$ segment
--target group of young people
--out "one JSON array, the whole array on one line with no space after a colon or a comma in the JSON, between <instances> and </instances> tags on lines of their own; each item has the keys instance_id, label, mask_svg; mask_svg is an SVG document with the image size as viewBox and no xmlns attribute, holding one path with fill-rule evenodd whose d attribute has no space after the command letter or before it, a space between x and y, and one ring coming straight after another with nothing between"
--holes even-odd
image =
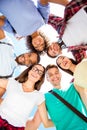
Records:
<instances>
[{"instance_id":1,"label":"group of young people","mask_svg":"<svg viewBox=\"0 0 87 130\"><path fill-rule=\"evenodd\" d=\"M87 120L85 121L79 116L75 113L52 94L52 93L48 92L44 94L39 91L45 79L45 74L48 81L52 84L53 88L52 91L58 94L87 118L87 87L86 89L87 83L87 75L86 71L87 65L87 60L83 61L79 63L83 58L86 58L85 52L80 54L80 49L84 51L87 47L86 44L86 40L87 40L86 36L78 42L78 46L76 46L71 42L69 48L68 43L65 39L66 31L68 36L67 26L71 24L73 20L70 19L81 10L79 9L84 9L83 11L87 14L87 0L73 0L69 2L68 0L39 0L37 3L37 7L35 6L33 1L29 0L30 1L24 0L0 0L0 12L4 15L0 19L0 32L1 36L0 45L0 57L1 62L0 73L0 129L11 130L36 130L39 126L41 122L44 124L44 127L56 127L56 130L87 130ZM26 45L31 52L23 54L19 56L14 58L13 45L6 41L5 31L9 32L13 34L18 34L19 38L26 37ZM62 51L63 47L68 48L74 51L74 55L78 63L73 60L68 58L64 56L59 56L56 60L56 65L49 65L45 68L43 64L39 64L41 52L45 51L50 57L57 57ZM50 15L49 16L50 10L50 6L49 2L60 4L65 6L64 19ZM61 74L59 68L67 72L73 76L73 80L70 86L67 90L62 90L61 83ZM12 76L12 75L17 64L26 65L27 67L19 76L14 78L8 78ZM55 36L55 37L52 41L50 35L49 28L54 30L53 26L57 30L59 38ZM38 106L38 109L33 119L29 119L30 114L35 106ZM77 60L78 59L76 54L77 50L81 58ZM78 79L78 74L82 73L81 77ZM3 99L2 96L6 93L5 97ZM74 45L74 49L70 48ZM49 119L48 112L50 116Z\"/></svg>"}]
</instances>

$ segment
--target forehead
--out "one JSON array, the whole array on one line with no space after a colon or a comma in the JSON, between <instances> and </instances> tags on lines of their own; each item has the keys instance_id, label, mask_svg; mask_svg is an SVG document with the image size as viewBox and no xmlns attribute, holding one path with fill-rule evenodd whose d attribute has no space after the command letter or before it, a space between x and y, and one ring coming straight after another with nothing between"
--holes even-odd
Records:
<instances>
[{"instance_id":1,"label":"forehead","mask_svg":"<svg viewBox=\"0 0 87 130\"><path fill-rule=\"evenodd\" d=\"M29 57L36 56L37 56L37 54L33 52L29 53L28 54Z\"/></svg>"},{"instance_id":2,"label":"forehead","mask_svg":"<svg viewBox=\"0 0 87 130\"><path fill-rule=\"evenodd\" d=\"M57 63L59 60L62 60L67 57L63 56L59 56L57 59Z\"/></svg>"},{"instance_id":3,"label":"forehead","mask_svg":"<svg viewBox=\"0 0 87 130\"><path fill-rule=\"evenodd\" d=\"M48 69L47 74L53 74L55 72L59 72L59 69L55 67Z\"/></svg>"},{"instance_id":4,"label":"forehead","mask_svg":"<svg viewBox=\"0 0 87 130\"><path fill-rule=\"evenodd\" d=\"M44 67L38 64L39 65L35 65L32 67L35 67L41 70L44 70Z\"/></svg>"}]
</instances>

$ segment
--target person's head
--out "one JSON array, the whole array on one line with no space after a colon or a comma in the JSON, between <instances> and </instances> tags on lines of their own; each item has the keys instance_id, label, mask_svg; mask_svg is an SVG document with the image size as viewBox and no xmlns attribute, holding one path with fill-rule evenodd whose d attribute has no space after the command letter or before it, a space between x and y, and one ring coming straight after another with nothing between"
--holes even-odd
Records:
<instances>
[{"instance_id":1,"label":"person's head","mask_svg":"<svg viewBox=\"0 0 87 130\"><path fill-rule=\"evenodd\" d=\"M15 60L18 64L23 65L29 66L34 64L39 63L40 59L40 57L38 53L34 52L27 52L29 53L25 53L21 55L18 56L18 58L17 56Z\"/></svg>"},{"instance_id":2,"label":"person's head","mask_svg":"<svg viewBox=\"0 0 87 130\"><path fill-rule=\"evenodd\" d=\"M61 44L60 44L57 42L53 42L47 49L47 55L52 58L54 58L58 56L58 55L62 53L62 51Z\"/></svg>"},{"instance_id":3,"label":"person's head","mask_svg":"<svg viewBox=\"0 0 87 130\"><path fill-rule=\"evenodd\" d=\"M77 62L71 58L69 58L65 56L60 56L56 59L56 63L58 67L69 74L73 75L73 73L70 69L71 66L73 65L77 65Z\"/></svg>"},{"instance_id":4,"label":"person's head","mask_svg":"<svg viewBox=\"0 0 87 130\"><path fill-rule=\"evenodd\" d=\"M36 64L34 65L33 65L29 67L25 70L17 77L15 78L18 82L23 83L27 81L28 80L34 83L34 89L39 90L40 90L42 84L43 84L45 77L45 70L44 66L43 66L40 64Z\"/></svg>"},{"instance_id":5,"label":"person's head","mask_svg":"<svg viewBox=\"0 0 87 130\"><path fill-rule=\"evenodd\" d=\"M44 51L45 51L47 44L46 46L46 41L44 36L43 36L39 33L34 34L36 35L27 36L27 40L26 43L27 47L33 51L39 52L40 53Z\"/></svg>"},{"instance_id":6,"label":"person's head","mask_svg":"<svg viewBox=\"0 0 87 130\"><path fill-rule=\"evenodd\" d=\"M46 68L46 76L48 81L55 87L60 87L61 77L61 73L59 71L58 67L55 65L48 65Z\"/></svg>"}]
</instances>

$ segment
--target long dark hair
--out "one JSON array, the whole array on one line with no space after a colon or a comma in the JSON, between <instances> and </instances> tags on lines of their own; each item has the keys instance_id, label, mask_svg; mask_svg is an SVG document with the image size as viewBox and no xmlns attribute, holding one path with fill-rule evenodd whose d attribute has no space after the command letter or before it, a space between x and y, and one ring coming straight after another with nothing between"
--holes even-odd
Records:
<instances>
[{"instance_id":1,"label":"long dark hair","mask_svg":"<svg viewBox=\"0 0 87 130\"><path fill-rule=\"evenodd\" d=\"M39 90L40 90L42 84L43 84L45 77L45 67L44 67L40 64L35 64L29 67L25 70L17 77L14 79L16 80L20 83L22 83L26 82L28 78L28 74L29 72L32 68L33 67L36 65L39 65L43 67L44 69L43 75L41 76L40 80L35 83L34 89Z\"/></svg>"},{"instance_id":2,"label":"long dark hair","mask_svg":"<svg viewBox=\"0 0 87 130\"><path fill-rule=\"evenodd\" d=\"M68 69L62 69L64 68L60 67L60 64L59 66L57 62L58 58L57 57L56 63L59 68L65 72L71 75L73 75L73 72L72 71ZM73 63L71 64L77 65L78 63L74 60L71 58L68 59Z\"/></svg>"}]
</instances>

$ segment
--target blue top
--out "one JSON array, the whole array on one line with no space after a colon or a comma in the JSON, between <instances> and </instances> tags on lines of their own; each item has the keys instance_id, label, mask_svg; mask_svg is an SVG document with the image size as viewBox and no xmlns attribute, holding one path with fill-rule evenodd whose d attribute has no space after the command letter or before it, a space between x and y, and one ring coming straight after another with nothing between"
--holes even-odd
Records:
<instances>
[{"instance_id":1,"label":"blue top","mask_svg":"<svg viewBox=\"0 0 87 130\"><path fill-rule=\"evenodd\" d=\"M7 19L5 19L5 23L4 26L0 27L1 29L9 33L15 34L13 32L13 28L12 27Z\"/></svg>"},{"instance_id":2,"label":"blue top","mask_svg":"<svg viewBox=\"0 0 87 130\"><path fill-rule=\"evenodd\" d=\"M52 120L53 121L56 128L56 130L87 130L87 123L84 121L73 112L72 111L71 109L70 109L59 100L52 94L50 93L46 93L45 96L46 102L46 106L50 116ZM81 100L81 99L78 93L75 89L73 83L67 91L61 90L59 90L55 88L52 90L54 91L60 95L62 97L68 102L72 105L82 113L86 116L87 116L87 112L85 107Z\"/></svg>"},{"instance_id":3,"label":"blue top","mask_svg":"<svg viewBox=\"0 0 87 130\"><path fill-rule=\"evenodd\" d=\"M35 6L33 1L29 0L0 0L0 12L5 16L16 31L20 36L25 36L30 35L39 29L41 26L45 24L45 22L47 22L49 14L49 4L45 5L47 6L43 6L38 2L37 8L36 6Z\"/></svg>"},{"instance_id":4,"label":"blue top","mask_svg":"<svg viewBox=\"0 0 87 130\"><path fill-rule=\"evenodd\" d=\"M0 42L0 76L4 76L2 77L7 76L8 76L12 75L16 67L18 66L16 60L15 62L14 51L13 46L9 43L10 44L2 42L1 44Z\"/></svg>"}]
</instances>

